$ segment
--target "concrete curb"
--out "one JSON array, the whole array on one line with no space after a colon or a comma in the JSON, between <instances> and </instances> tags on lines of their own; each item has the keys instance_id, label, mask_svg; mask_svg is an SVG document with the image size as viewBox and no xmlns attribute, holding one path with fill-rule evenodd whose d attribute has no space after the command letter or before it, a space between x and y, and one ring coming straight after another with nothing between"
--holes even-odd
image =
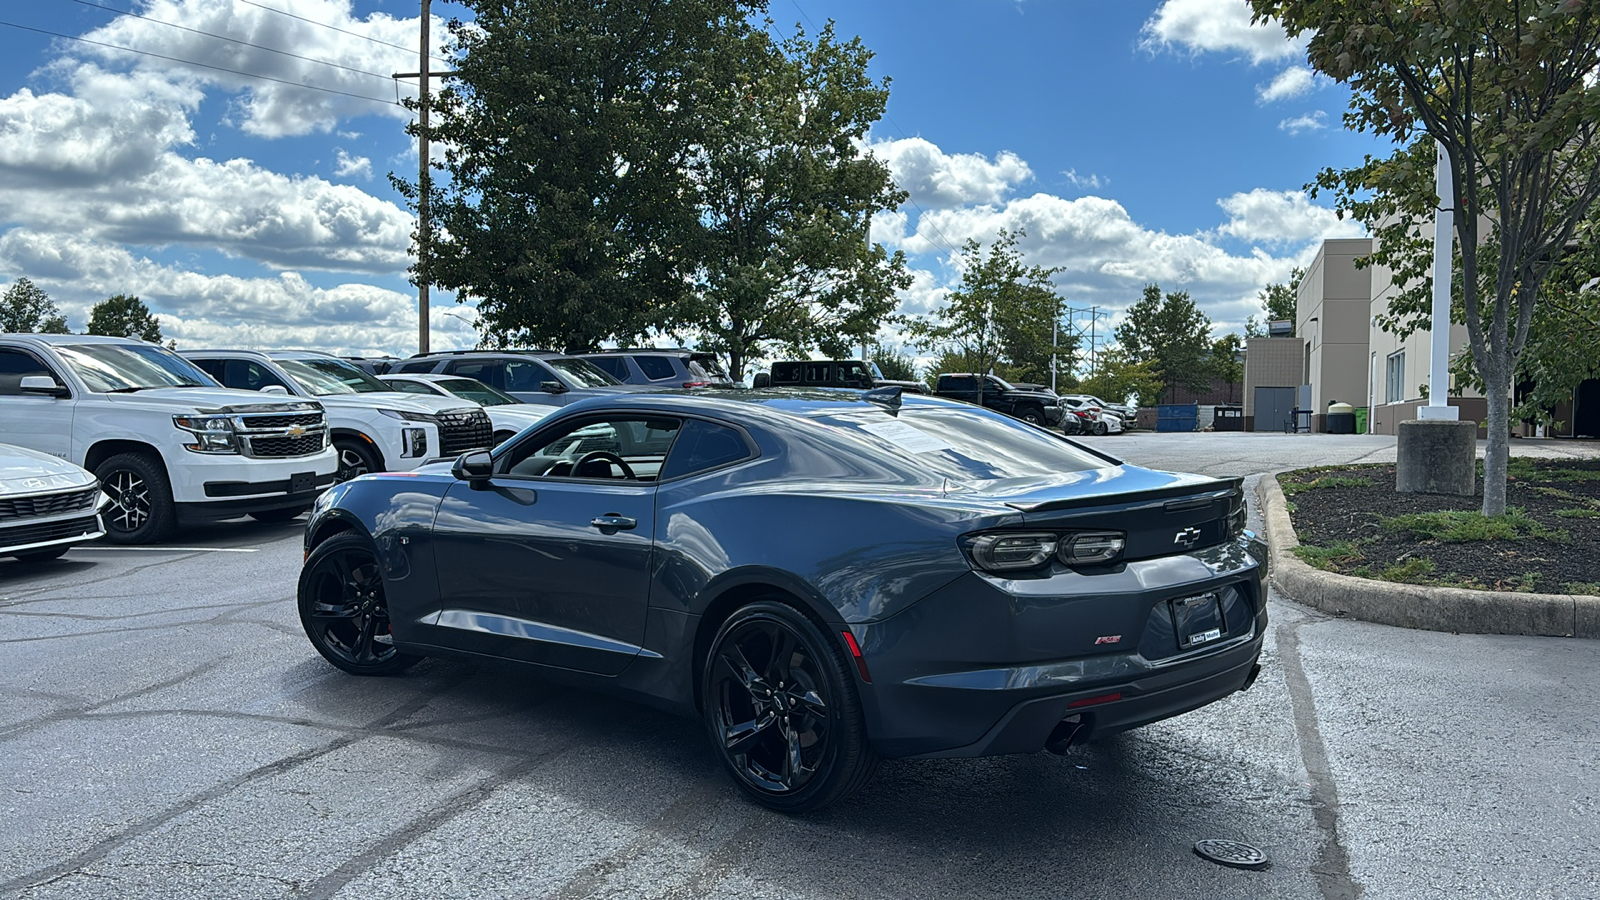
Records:
<instances>
[{"instance_id":1,"label":"concrete curb","mask_svg":"<svg viewBox=\"0 0 1600 900\"><path fill-rule=\"evenodd\" d=\"M1461 633L1504 634L1600 638L1600 597L1487 591L1395 583L1354 577L1317 569L1304 562L1292 552L1299 544L1288 513L1286 500L1275 474L1267 473L1259 479L1257 493L1272 561L1272 578L1278 589L1295 601L1329 613L1399 627Z\"/></svg>"}]
</instances>

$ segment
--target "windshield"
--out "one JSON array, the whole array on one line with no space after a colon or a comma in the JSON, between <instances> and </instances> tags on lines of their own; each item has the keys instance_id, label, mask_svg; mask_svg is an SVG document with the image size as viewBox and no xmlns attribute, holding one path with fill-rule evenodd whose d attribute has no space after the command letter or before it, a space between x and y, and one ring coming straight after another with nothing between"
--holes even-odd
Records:
<instances>
[{"instance_id":1,"label":"windshield","mask_svg":"<svg viewBox=\"0 0 1600 900\"><path fill-rule=\"evenodd\" d=\"M152 388L183 387L215 387L217 383L189 361L160 346L143 344L93 344L59 345L54 348L92 392L128 392Z\"/></svg>"},{"instance_id":2,"label":"windshield","mask_svg":"<svg viewBox=\"0 0 1600 900\"><path fill-rule=\"evenodd\" d=\"M393 388L345 361L331 358L306 358L302 359L274 359L276 363L307 392L317 396L377 392L391 392Z\"/></svg>"},{"instance_id":3,"label":"windshield","mask_svg":"<svg viewBox=\"0 0 1600 900\"><path fill-rule=\"evenodd\" d=\"M886 380L881 370L875 361L868 361L868 366L874 379L880 381Z\"/></svg>"},{"instance_id":4,"label":"windshield","mask_svg":"<svg viewBox=\"0 0 1600 900\"><path fill-rule=\"evenodd\" d=\"M457 378L435 382L440 386L457 397L475 402L483 406L498 406L512 404L522 404L520 400L474 379L464 378Z\"/></svg>"},{"instance_id":5,"label":"windshield","mask_svg":"<svg viewBox=\"0 0 1600 900\"><path fill-rule=\"evenodd\" d=\"M577 358L547 358L542 361L573 382L579 388L604 387L623 383L586 360Z\"/></svg>"},{"instance_id":6,"label":"windshield","mask_svg":"<svg viewBox=\"0 0 1600 900\"><path fill-rule=\"evenodd\" d=\"M688 359L687 368L693 379L721 383L729 383L730 379L722 367L717 357L711 354L694 354Z\"/></svg>"},{"instance_id":7,"label":"windshield","mask_svg":"<svg viewBox=\"0 0 1600 900\"><path fill-rule=\"evenodd\" d=\"M1104 468L1113 464L1047 431L1003 417L974 410L905 407L894 418L879 412L863 411L817 416L818 421L872 442L875 446L933 472L966 483L1039 476Z\"/></svg>"},{"instance_id":8,"label":"windshield","mask_svg":"<svg viewBox=\"0 0 1600 900\"><path fill-rule=\"evenodd\" d=\"M1002 390L1009 391L1013 391L1017 389L1010 383L996 376L990 375L986 376L989 387L996 387Z\"/></svg>"}]
</instances>

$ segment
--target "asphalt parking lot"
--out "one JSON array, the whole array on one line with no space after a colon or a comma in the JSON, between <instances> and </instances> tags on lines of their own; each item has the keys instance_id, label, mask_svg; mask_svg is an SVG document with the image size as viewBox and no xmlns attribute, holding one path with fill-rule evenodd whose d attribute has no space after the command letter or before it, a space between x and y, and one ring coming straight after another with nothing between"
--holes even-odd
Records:
<instances>
[{"instance_id":1,"label":"asphalt parking lot","mask_svg":"<svg viewBox=\"0 0 1600 900\"><path fill-rule=\"evenodd\" d=\"M1263 675L1250 692L1059 758L1044 754L976 760L889 762L861 795L819 814L790 819L747 804L717 766L697 724L487 664L431 659L392 679L352 679L322 662L301 633L292 601L300 557L299 528L239 521L189 533L167 548L83 548L48 566L0 565L0 897L617 897L859 898L988 897L1584 897L1600 895L1600 783L1591 770L1600 739L1600 642L1413 632L1324 617L1274 595ZM1393 459L1392 437L1137 434L1088 440L1138 464L1224 475L1347 461ZM1203 838L1249 840L1269 853L1273 867L1261 873L1220 868L1190 852ZM1593 456L1589 445L1526 441L1516 451Z\"/></svg>"}]
</instances>

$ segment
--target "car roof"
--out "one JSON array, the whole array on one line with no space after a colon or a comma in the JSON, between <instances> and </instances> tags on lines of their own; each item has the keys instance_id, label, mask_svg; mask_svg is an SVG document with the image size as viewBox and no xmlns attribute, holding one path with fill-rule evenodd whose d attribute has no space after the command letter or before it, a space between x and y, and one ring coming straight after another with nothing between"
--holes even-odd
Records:
<instances>
[{"instance_id":1,"label":"car roof","mask_svg":"<svg viewBox=\"0 0 1600 900\"><path fill-rule=\"evenodd\" d=\"M391 372L374 376L380 380L393 379L424 381L438 383L446 381L458 381L462 380L473 381L478 380L467 376L438 373L406 372Z\"/></svg>"},{"instance_id":2,"label":"car roof","mask_svg":"<svg viewBox=\"0 0 1600 900\"><path fill-rule=\"evenodd\" d=\"M83 344L127 344L157 346L161 345L137 339L115 336L76 334L7 333L6 333L0 335L0 337L29 339L43 344L54 345Z\"/></svg>"},{"instance_id":3,"label":"car roof","mask_svg":"<svg viewBox=\"0 0 1600 900\"><path fill-rule=\"evenodd\" d=\"M441 351L414 354L407 360L443 359L469 357L485 357L489 358L511 356L543 358L558 357L566 357L574 355L561 351L545 349L503 349L499 350L463 350Z\"/></svg>"},{"instance_id":4,"label":"car roof","mask_svg":"<svg viewBox=\"0 0 1600 900\"><path fill-rule=\"evenodd\" d=\"M576 352L568 355L582 357L627 354L652 354L682 356L687 355L700 355L711 356L716 355L708 351L693 351L686 348L668 348L647 347L643 348L614 348Z\"/></svg>"}]
</instances>

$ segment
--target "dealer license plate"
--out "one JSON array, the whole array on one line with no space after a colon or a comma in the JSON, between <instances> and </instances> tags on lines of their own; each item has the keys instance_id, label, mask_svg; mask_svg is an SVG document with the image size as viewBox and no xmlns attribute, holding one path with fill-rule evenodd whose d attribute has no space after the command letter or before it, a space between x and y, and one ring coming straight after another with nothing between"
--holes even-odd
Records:
<instances>
[{"instance_id":1,"label":"dealer license plate","mask_svg":"<svg viewBox=\"0 0 1600 900\"><path fill-rule=\"evenodd\" d=\"M1226 627L1217 595L1213 592L1169 601L1180 648L1184 650L1193 649L1220 639L1225 635Z\"/></svg>"},{"instance_id":2,"label":"dealer license plate","mask_svg":"<svg viewBox=\"0 0 1600 900\"><path fill-rule=\"evenodd\" d=\"M291 475L289 481L289 493L295 494L313 491L316 487L316 473L311 471L306 473L296 473Z\"/></svg>"}]
</instances>

